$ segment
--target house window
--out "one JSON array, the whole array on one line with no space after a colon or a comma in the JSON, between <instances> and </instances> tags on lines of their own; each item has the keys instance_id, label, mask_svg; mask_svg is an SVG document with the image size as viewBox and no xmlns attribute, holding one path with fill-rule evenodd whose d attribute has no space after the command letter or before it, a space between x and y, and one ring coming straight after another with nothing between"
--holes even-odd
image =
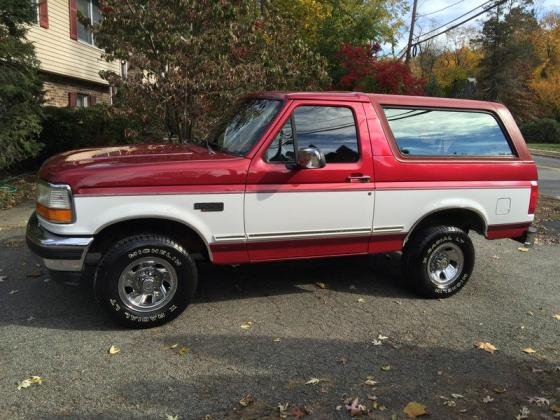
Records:
<instances>
[{"instance_id":1,"label":"house window","mask_svg":"<svg viewBox=\"0 0 560 420\"><path fill-rule=\"evenodd\" d=\"M85 94L78 93L76 99L76 106L79 107L89 107L90 103L89 99L89 95Z\"/></svg>"},{"instance_id":2,"label":"house window","mask_svg":"<svg viewBox=\"0 0 560 420\"><path fill-rule=\"evenodd\" d=\"M81 41L95 46L95 38L93 32L92 34L91 26L100 22L101 18L98 0L76 0L77 12L77 38Z\"/></svg>"},{"instance_id":3,"label":"house window","mask_svg":"<svg viewBox=\"0 0 560 420\"><path fill-rule=\"evenodd\" d=\"M32 0L33 8L35 15L35 22L41 27L45 29L49 27L48 16L48 7L47 0Z\"/></svg>"}]
</instances>

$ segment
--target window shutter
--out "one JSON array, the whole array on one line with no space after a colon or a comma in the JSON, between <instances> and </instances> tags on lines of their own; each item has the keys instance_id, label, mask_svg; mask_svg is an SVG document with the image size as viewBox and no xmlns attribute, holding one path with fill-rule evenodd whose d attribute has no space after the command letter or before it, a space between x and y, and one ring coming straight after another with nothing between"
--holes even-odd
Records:
<instances>
[{"instance_id":1,"label":"window shutter","mask_svg":"<svg viewBox=\"0 0 560 420\"><path fill-rule=\"evenodd\" d=\"M69 22L70 38L74 40L77 40L77 9L76 0L69 0Z\"/></svg>"},{"instance_id":2,"label":"window shutter","mask_svg":"<svg viewBox=\"0 0 560 420\"><path fill-rule=\"evenodd\" d=\"M48 14L48 7L47 0L41 0L38 5L39 11L39 23L40 27L44 28L48 28L49 27Z\"/></svg>"},{"instance_id":3,"label":"window shutter","mask_svg":"<svg viewBox=\"0 0 560 420\"><path fill-rule=\"evenodd\" d=\"M89 105L92 106L96 104L96 96L94 95L89 95Z\"/></svg>"},{"instance_id":4,"label":"window shutter","mask_svg":"<svg viewBox=\"0 0 560 420\"><path fill-rule=\"evenodd\" d=\"M68 106L71 107L76 107L77 103L77 93L75 92L68 92Z\"/></svg>"}]
</instances>

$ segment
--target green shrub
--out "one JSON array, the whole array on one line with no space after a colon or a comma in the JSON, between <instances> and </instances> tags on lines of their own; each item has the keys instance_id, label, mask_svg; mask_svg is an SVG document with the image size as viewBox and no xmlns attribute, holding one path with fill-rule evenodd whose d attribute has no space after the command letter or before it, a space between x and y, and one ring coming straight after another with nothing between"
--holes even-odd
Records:
<instances>
[{"instance_id":1,"label":"green shrub","mask_svg":"<svg viewBox=\"0 0 560 420\"><path fill-rule=\"evenodd\" d=\"M549 118L545 118L537 120L525 124L521 126L521 130L525 139L529 143L560 143L560 122Z\"/></svg>"},{"instance_id":2,"label":"green shrub","mask_svg":"<svg viewBox=\"0 0 560 420\"><path fill-rule=\"evenodd\" d=\"M72 149L144 142L148 140L156 142L161 140L161 134L148 133L140 121L129 115L124 115L116 112L114 108L104 105L97 105L89 108L68 108L44 107L43 129L40 136L40 142L45 145L39 156L41 161L55 154Z\"/></svg>"}]
</instances>

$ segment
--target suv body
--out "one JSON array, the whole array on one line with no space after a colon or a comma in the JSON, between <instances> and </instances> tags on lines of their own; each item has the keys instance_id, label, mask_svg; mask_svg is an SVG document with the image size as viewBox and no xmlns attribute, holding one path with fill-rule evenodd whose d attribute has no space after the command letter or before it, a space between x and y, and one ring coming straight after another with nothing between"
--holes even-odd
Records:
<instances>
[{"instance_id":1,"label":"suv body","mask_svg":"<svg viewBox=\"0 0 560 420\"><path fill-rule=\"evenodd\" d=\"M54 277L92 279L96 295L116 319L128 325L153 326L174 318L190 302L196 289L197 275L193 256L199 254L215 264L237 264L294 259L385 253L403 250L404 273L422 295L438 297L450 296L462 287L472 272L475 253L467 232L472 229L489 239L510 238L527 241L538 195L536 166L509 111L503 105L479 101L354 93L287 93L269 92L246 96L235 113L223 118L207 141L207 147L192 145L134 145L71 151L51 158L41 167L37 210L28 223L27 243L42 259Z\"/></svg>"}]
</instances>

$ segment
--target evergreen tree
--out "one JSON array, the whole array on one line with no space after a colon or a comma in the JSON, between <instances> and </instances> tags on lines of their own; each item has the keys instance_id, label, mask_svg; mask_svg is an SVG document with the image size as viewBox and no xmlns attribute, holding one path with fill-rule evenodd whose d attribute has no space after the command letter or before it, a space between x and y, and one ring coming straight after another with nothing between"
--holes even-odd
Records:
<instances>
[{"instance_id":1,"label":"evergreen tree","mask_svg":"<svg viewBox=\"0 0 560 420\"><path fill-rule=\"evenodd\" d=\"M33 44L25 40L26 29L35 19L36 7L31 0L0 0L0 151L0 169L5 169L17 162L36 155L41 147L38 141L38 136L41 130L40 122L42 94L42 84L37 72L38 64L34 54Z\"/></svg>"}]
</instances>

